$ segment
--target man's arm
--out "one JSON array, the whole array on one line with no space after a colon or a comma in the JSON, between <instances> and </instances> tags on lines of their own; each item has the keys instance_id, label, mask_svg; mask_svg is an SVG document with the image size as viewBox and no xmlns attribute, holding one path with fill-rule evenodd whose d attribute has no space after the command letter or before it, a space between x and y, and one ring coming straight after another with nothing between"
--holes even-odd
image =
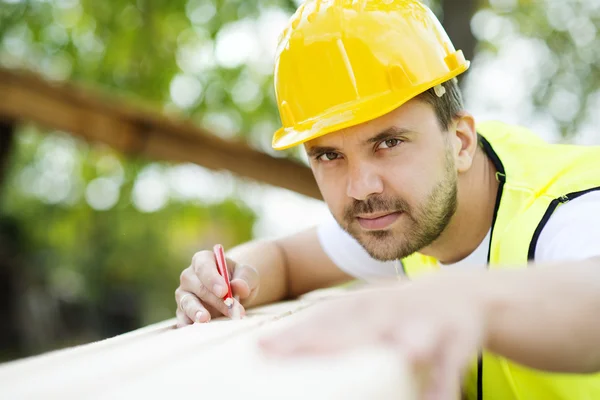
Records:
<instances>
[{"instance_id":1,"label":"man's arm","mask_svg":"<svg viewBox=\"0 0 600 400\"><path fill-rule=\"evenodd\" d=\"M300 232L296 234L272 241L255 241L249 242L232 249L228 252L228 256L238 264L250 265L256 269L260 278L260 289L255 298L246 307L259 305L296 297L310 291L335 285L350 281L353 277L339 269L336 265L327 255L322 248L317 235L317 228L315 227Z\"/></svg>"},{"instance_id":2,"label":"man's arm","mask_svg":"<svg viewBox=\"0 0 600 400\"><path fill-rule=\"evenodd\" d=\"M495 271L482 278L479 297L485 299L488 323L485 345L491 351L533 368L559 372L591 372L600 370L600 257L566 264L562 263L546 267L538 266L522 271Z\"/></svg>"},{"instance_id":3,"label":"man's arm","mask_svg":"<svg viewBox=\"0 0 600 400\"><path fill-rule=\"evenodd\" d=\"M525 365L547 371L583 373L600 370L600 257L567 264L557 263L517 270L471 271L445 271L402 284L396 283L367 290L326 303L306 314L305 318L260 341L264 350L274 355L285 356L332 353L374 344L391 345L415 370L427 371L427 392L435 398L451 398L459 393L462 375L481 347Z\"/></svg>"}]
</instances>

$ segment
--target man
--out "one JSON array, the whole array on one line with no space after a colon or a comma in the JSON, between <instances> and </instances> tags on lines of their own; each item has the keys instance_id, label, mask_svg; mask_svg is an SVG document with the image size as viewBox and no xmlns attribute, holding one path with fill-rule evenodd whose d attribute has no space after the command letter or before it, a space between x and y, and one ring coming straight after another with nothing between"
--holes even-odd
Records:
<instances>
[{"instance_id":1,"label":"man","mask_svg":"<svg viewBox=\"0 0 600 400\"><path fill-rule=\"evenodd\" d=\"M244 308L271 302L358 278L370 279L409 277L333 302L290 330L261 342L268 353L282 356L338 351L373 342L389 343L418 368L430 371L426 391L434 398L453 398L462 388L468 399L600 399L600 395L600 348L600 148L549 145L525 129L494 122L477 124L464 108L455 78L470 66L460 51L456 51L432 12L416 0L362 1L309 1L300 7L281 36L276 62L275 87L283 127L274 135L273 148L282 149L304 144L315 177L333 218L320 226L279 240L250 242L230 251L230 265L234 268L232 285ZM229 314L221 299L225 291L210 251L195 253L191 266L184 271L176 293L179 325L209 321L212 315Z\"/></svg>"}]
</instances>

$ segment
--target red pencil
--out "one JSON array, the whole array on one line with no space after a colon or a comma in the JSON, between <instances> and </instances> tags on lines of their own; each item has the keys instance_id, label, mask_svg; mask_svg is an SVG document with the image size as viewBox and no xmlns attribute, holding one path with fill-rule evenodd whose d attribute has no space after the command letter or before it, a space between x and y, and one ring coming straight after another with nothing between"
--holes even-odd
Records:
<instances>
[{"instance_id":1,"label":"red pencil","mask_svg":"<svg viewBox=\"0 0 600 400\"><path fill-rule=\"evenodd\" d=\"M231 309L234 303L228 270L224 252L223 246L219 244L214 246L213 250L219 274L223 277L226 283L227 288L227 292L223 298L226 306Z\"/></svg>"}]
</instances>

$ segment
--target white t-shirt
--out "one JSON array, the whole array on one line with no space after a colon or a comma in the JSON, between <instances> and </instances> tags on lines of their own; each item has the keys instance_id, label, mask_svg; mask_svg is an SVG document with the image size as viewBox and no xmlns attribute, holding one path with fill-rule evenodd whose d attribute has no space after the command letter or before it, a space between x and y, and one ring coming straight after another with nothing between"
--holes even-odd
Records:
<instances>
[{"instance_id":1,"label":"white t-shirt","mask_svg":"<svg viewBox=\"0 0 600 400\"><path fill-rule=\"evenodd\" d=\"M600 191L593 191L559 206L550 217L538 240L535 253L535 262L541 262L572 260L578 260L600 255ZM384 262L373 259L363 248L360 244L339 226L330 214L319 226L317 232L321 245L326 253L338 267L347 273L359 279L370 280L396 276L396 268L401 275L402 271L397 261ZM446 268L479 268L486 268L490 234L488 234L475 251L458 263L442 266Z\"/></svg>"}]
</instances>

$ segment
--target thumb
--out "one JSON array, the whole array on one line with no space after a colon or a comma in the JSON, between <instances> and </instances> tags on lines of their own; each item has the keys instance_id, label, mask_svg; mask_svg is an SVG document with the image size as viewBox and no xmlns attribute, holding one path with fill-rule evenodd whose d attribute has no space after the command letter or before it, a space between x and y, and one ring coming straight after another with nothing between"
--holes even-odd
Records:
<instances>
[{"instance_id":1,"label":"thumb","mask_svg":"<svg viewBox=\"0 0 600 400\"><path fill-rule=\"evenodd\" d=\"M257 270L250 266L243 264L238 264L235 269L231 281L231 285L234 295L239 296L240 300L247 302L253 299L257 294L259 283L259 275Z\"/></svg>"}]
</instances>

